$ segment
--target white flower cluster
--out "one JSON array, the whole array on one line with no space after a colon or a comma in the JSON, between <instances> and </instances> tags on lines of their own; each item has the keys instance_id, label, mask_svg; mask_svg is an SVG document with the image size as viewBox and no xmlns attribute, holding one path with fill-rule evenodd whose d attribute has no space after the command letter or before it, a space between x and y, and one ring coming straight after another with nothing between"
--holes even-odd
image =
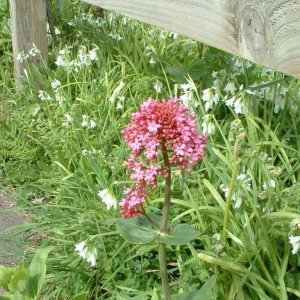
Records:
<instances>
[{"instance_id":1,"label":"white flower cluster","mask_svg":"<svg viewBox=\"0 0 300 300\"><path fill-rule=\"evenodd\" d=\"M22 51L18 54L16 59L21 63L27 60L28 58L33 57L34 57L40 54L41 52L36 46L34 42L33 44L33 48L31 48L28 52Z\"/></svg>"},{"instance_id":2,"label":"white flower cluster","mask_svg":"<svg viewBox=\"0 0 300 300\"><path fill-rule=\"evenodd\" d=\"M75 245L75 251L79 253L77 254L88 262L93 266L97 265L96 264L97 253L97 249L93 247L91 248L87 245L86 241L83 241Z\"/></svg>"},{"instance_id":3,"label":"white flower cluster","mask_svg":"<svg viewBox=\"0 0 300 300\"><path fill-rule=\"evenodd\" d=\"M68 22L68 25L73 27L77 25L78 24L84 23L85 24L87 23L95 27L101 27L107 22L101 18L95 18L94 15L90 14L82 13L78 15L74 18L74 19Z\"/></svg>"},{"instance_id":4,"label":"white flower cluster","mask_svg":"<svg viewBox=\"0 0 300 300\"><path fill-rule=\"evenodd\" d=\"M87 128L94 129L97 125L96 121L90 118L88 115L84 114L83 116L82 114L82 120L81 125L83 128Z\"/></svg>"},{"instance_id":5,"label":"white flower cluster","mask_svg":"<svg viewBox=\"0 0 300 300\"><path fill-rule=\"evenodd\" d=\"M59 67L67 67L72 69L73 71L78 72L84 67L89 66L94 62L98 60L97 51L98 51L98 47L96 47L90 50L85 46L81 45L78 51L77 56L74 60L71 60L71 54L70 47L60 50L57 58L55 64Z\"/></svg>"},{"instance_id":6,"label":"white flower cluster","mask_svg":"<svg viewBox=\"0 0 300 300\"><path fill-rule=\"evenodd\" d=\"M112 33L108 34L109 37L114 40L121 41L123 39L119 34L115 33Z\"/></svg>"}]
</instances>

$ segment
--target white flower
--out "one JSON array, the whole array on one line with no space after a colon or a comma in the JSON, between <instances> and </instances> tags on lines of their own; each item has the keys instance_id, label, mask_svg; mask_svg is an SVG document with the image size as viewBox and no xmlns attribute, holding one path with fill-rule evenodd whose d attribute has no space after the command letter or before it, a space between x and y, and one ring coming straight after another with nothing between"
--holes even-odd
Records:
<instances>
[{"instance_id":1,"label":"white flower","mask_svg":"<svg viewBox=\"0 0 300 300\"><path fill-rule=\"evenodd\" d=\"M203 118L202 129L202 133L206 135L213 135L215 132L216 128L213 122L210 121L212 117L212 116L208 114L209 115L204 115Z\"/></svg>"},{"instance_id":2,"label":"white flower","mask_svg":"<svg viewBox=\"0 0 300 300\"><path fill-rule=\"evenodd\" d=\"M120 92L123 88L125 85L125 84L122 80L119 84L114 90L112 94L109 99L109 100L112 104L116 99Z\"/></svg>"},{"instance_id":3,"label":"white flower","mask_svg":"<svg viewBox=\"0 0 300 300\"><path fill-rule=\"evenodd\" d=\"M149 61L150 64L155 64L156 62L152 56L151 59Z\"/></svg>"},{"instance_id":4,"label":"white flower","mask_svg":"<svg viewBox=\"0 0 300 300\"><path fill-rule=\"evenodd\" d=\"M284 98L276 98L275 100L274 113L278 113L279 111L279 109L284 110L286 105L286 99Z\"/></svg>"},{"instance_id":5,"label":"white flower","mask_svg":"<svg viewBox=\"0 0 300 300\"><path fill-rule=\"evenodd\" d=\"M242 203L241 192L240 190L237 190L237 192L233 192L232 195L232 200L235 202L234 207L236 209L240 208ZM224 193L224 197L227 198L229 193L229 188L224 186L225 185L221 185L220 187L221 189Z\"/></svg>"},{"instance_id":6,"label":"white flower","mask_svg":"<svg viewBox=\"0 0 300 300\"><path fill-rule=\"evenodd\" d=\"M161 93L162 88L163 84L158 80L157 80L154 85L153 88L154 86L154 88L157 93Z\"/></svg>"},{"instance_id":7,"label":"white flower","mask_svg":"<svg viewBox=\"0 0 300 300\"><path fill-rule=\"evenodd\" d=\"M84 128L88 126L88 116L84 114L83 116L82 114L82 121L81 126Z\"/></svg>"},{"instance_id":8,"label":"white flower","mask_svg":"<svg viewBox=\"0 0 300 300\"><path fill-rule=\"evenodd\" d=\"M289 242L292 246L293 247L292 252L293 256L294 255L299 251L300 247L300 236L290 236L289 238Z\"/></svg>"},{"instance_id":9,"label":"white flower","mask_svg":"<svg viewBox=\"0 0 300 300\"><path fill-rule=\"evenodd\" d=\"M33 48L29 50L29 55L34 56L38 55L42 52L36 47L35 43L33 43Z\"/></svg>"},{"instance_id":10,"label":"white flower","mask_svg":"<svg viewBox=\"0 0 300 300\"><path fill-rule=\"evenodd\" d=\"M57 57L55 64L60 67L64 67L68 66L68 63L63 56L61 56L61 55Z\"/></svg>"},{"instance_id":11,"label":"white flower","mask_svg":"<svg viewBox=\"0 0 300 300\"><path fill-rule=\"evenodd\" d=\"M232 95L233 95L236 89L235 84L232 82L228 82L224 89L224 91L231 94Z\"/></svg>"},{"instance_id":12,"label":"white flower","mask_svg":"<svg viewBox=\"0 0 300 300\"><path fill-rule=\"evenodd\" d=\"M65 119L62 124L64 127L69 128L71 123L72 123L72 119L73 120L70 114L69 113L65 113L64 115Z\"/></svg>"},{"instance_id":13,"label":"white flower","mask_svg":"<svg viewBox=\"0 0 300 300\"><path fill-rule=\"evenodd\" d=\"M264 183L262 187L263 187L263 190L267 190L268 187L273 188L275 188L275 181L272 179L271 179L266 183Z\"/></svg>"},{"instance_id":14,"label":"white flower","mask_svg":"<svg viewBox=\"0 0 300 300\"><path fill-rule=\"evenodd\" d=\"M285 96L289 90L288 88L284 87L282 87L280 93L282 96Z\"/></svg>"},{"instance_id":15,"label":"white flower","mask_svg":"<svg viewBox=\"0 0 300 300\"><path fill-rule=\"evenodd\" d=\"M60 55L65 56L69 54L70 54L70 50L66 48L65 48L59 51L59 53Z\"/></svg>"},{"instance_id":16,"label":"white flower","mask_svg":"<svg viewBox=\"0 0 300 300\"><path fill-rule=\"evenodd\" d=\"M90 121L90 128L92 129L96 127L97 125L97 124L93 119L91 120Z\"/></svg>"},{"instance_id":17,"label":"white flower","mask_svg":"<svg viewBox=\"0 0 300 300\"><path fill-rule=\"evenodd\" d=\"M244 107L241 97L237 98L234 96L224 102L227 104L225 105L233 107L234 110L236 114L243 114L244 112Z\"/></svg>"},{"instance_id":18,"label":"white flower","mask_svg":"<svg viewBox=\"0 0 300 300\"><path fill-rule=\"evenodd\" d=\"M124 108L124 105L120 100L117 104L116 109L121 110Z\"/></svg>"},{"instance_id":19,"label":"white flower","mask_svg":"<svg viewBox=\"0 0 300 300\"><path fill-rule=\"evenodd\" d=\"M173 37L173 39L177 39L178 37L178 33L172 32L170 32L169 35L169 37Z\"/></svg>"},{"instance_id":20,"label":"white flower","mask_svg":"<svg viewBox=\"0 0 300 300\"><path fill-rule=\"evenodd\" d=\"M205 111L207 111L213 108L213 106L219 102L219 98L218 94L213 94L213 90L212 88L208 88L208 89L202 91L203 95L202 94L202 99L205 103Z\"/></svg>"},{"instance_id":21,"label":"white flower","mask_svg":"<svg viewBox=\"0 0 300 300\"><path fill-rule=\"evenodd\" d=\"M61 33L62 32L58 29L60 28L55 27L55 33L56 35L60 35Z\"/></svg>"},{"instance_id":22,"label":"white flower","mask_svg":"<svg viewBox=\"0 0 300 300\"><path fill-rule=\"evenodd\" d=\"M89 51L89 57L90 61L94 61L98 60L97 53L95 52L99 49L95 48Z\"/></svg>"},{"instance_id":23,"label":"white flower","mask_svg":"<svg viewBox=\"0 0 300 300\"><path fill-rule=\"evenodd\" d=\"M75 251L79 252L80 257L82 253L86 246L86 243L87 242L84 241L80 242L81 243L75 245Z\"/></svg>"},{"instance_id":24,"label":"white flower","mask_svg":"<svg viewBox=\"0 0 300 300\"><path fill-rule=\"evenodd\" d=\"M61 86L61 82L59 80L55 79L51 82L51 86L54 91L55 91L56 93Z\"/></svg>"},{"instance_id":25,"label":"white flower","mask_svg":"<svg viewBox=\"0 0 300 300\"><path fill-rule=\"evenodd\" d=\"M111 34L107 35L112 38L114 40L118 40L118 41L122 40L122 37L118 34L109 33Z\"/></svg>"},{"instance_id":26,"label":"white flower","mask_svg":"<svg viewBox=\"0 0 300 300\"><path fill-rule=\"evenodd\" d=\"M86 53L86 48L85 46L81 46L80 50L79 51L77 56L78 58L78 64L79 66L84 65L89 65L88 57Z\"/></svg>"},{"instance_id":27,"label":"white flower","mask_svg":"<svg viewBox=\"0 0 300 300\"><path fill-rule=\"evenodd\" d=\"M21 51L17 56L16 60L17 59L21 64L24 60L25 62L29 57L29 55L23 51Z\"/></svg>"},{"instance_id":28,"label":"white flower","mask_svg":"<svg viewBox=\"0 0 300 300\"><path fill-rule=\"evenodd\" d=\"M43 101L47 101L48 99L48 101L52 100L51 96L46 92L42 90L39 90L39 92L38 97Z\"/></svg>"},{"instance_id":29,"label":"white flower","mask_svg":"<svg viewBox=\"0 0 300 300\"><path fill-rule=\"evenodd\" d=\"M107 205L107 210L110 210L113 206L116 210L117 206L117 201L115 197L113 196L109 190L110 189L105 189L98 192L98 196L103 200L101 201Z\"/></svg>"},{"instance_id":30,"label":"white flower","mask_svg":"<svg viewBox=\"0 0 300 300\"><path fill-rule=\"evenodd\" d=\"M75 251L79 253L77 254L88 262L93 266L97 265L96 264L97 253L97 249L93 247L92 249L89 249L87 246L85 241L83 241L75 245Z\"/></svg>"}]
</instances>

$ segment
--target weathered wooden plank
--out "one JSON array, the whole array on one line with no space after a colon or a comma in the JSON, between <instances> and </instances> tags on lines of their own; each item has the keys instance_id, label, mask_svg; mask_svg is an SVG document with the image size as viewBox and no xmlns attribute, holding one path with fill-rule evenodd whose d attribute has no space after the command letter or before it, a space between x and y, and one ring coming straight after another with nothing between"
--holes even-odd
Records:
<instances>
[{"instance_id":1,"label":"weathered wooden plank","mask_svg":"<svg viewBox=\"0 0 300 300\"><path fill-rule=\"evenodd\" d=\"M17 59L19 54L23 52L28 55L29 50L33 48L33 43L41 51L41 55L30 55L28 60L39 65L47 61L48 49L47 35L46 18L46 0L9 0L10 7L11 27L12 32L13 52L15 76L17 86L21 85L20 75L22 75L27 64L25 60Z\"/></svg>"},{"instance_id":2,"label":"weathered wooden plank","mask_svg":"<svg viewBox=\"0 0 300 300\"><path fill-rule=\"evenodd\" d=\"M99 6L128 16L147 23L159 26L168 30L176 32L215 47L293 76L300 79L300 0L185 0L82 0L85 2Z\"/></svg>"}]
</instances>

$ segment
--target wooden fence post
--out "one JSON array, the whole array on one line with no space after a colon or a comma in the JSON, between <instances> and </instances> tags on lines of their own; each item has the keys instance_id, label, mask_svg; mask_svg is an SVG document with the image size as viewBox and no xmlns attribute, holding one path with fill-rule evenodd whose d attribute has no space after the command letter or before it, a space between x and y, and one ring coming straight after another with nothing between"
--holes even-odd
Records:
<instances>
[{"instance_id":1,"label":"wooden fence post","mask_svg":"<svg viewBox=\"0 0 300 300\"><path fill-rule=\"evenodd\" d=\"M20 76L23 74L27 64L27 60L36 64L41 65L47 62L48 50L46 18L46 0L9 0L10 8L11 25L13 49L14 66L16 85L19 86L22 84ZM34 55L35 51L28 52L35 47L40 50L40 54ZM28 54L29 58L25 59Z\"/></svg>"}]
</instances>

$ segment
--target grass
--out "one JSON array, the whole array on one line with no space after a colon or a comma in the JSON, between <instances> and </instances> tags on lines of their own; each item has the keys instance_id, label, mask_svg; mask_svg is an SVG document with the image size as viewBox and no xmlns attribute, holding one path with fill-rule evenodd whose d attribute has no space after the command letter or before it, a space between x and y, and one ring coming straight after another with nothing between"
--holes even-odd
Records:
<instances>
[{"instance_id":1,"label":"grass","mask_svg":"<svg viewBox=\"0 0 300 300\"><path fill-rule=\"evenodd\" d=\"M176 294L199 289L213 274L218 276L210 299L297 299L300 294L300 263L299 254L292 255L288 237L299 235L299 227L290 225L299 222L300 121L298 112L300 102L299 81L200 44L180 36L107 12L99 20L94 8L81 4L69 6L60 0L53 7L56 27L60 32L56 46L51 43L48 66L40 71L31 65L23 87L19 92L14 89L11 41L6 2L0 1L1 26L0 35L0 50L3 54L0 59L1 98L0 109L0 177L3 185L15 188L19 205L33 213L32 226L26 228L32 236L43 234L43 243L54 247L47 261L47 275L43 299L71 299L85 291L84 299L151 299L154 287L161 293L156 244L133 245L123 239L116 230L115 221L120 215L118 210L108 211L97 195L99 190L110 187L118 199L122 198L124 188L130 184L129 174L124 165L129 153L120 131L129 123L131 113L137 111L141 103L149 97L160 98L178 95L195 113L201 130L206 115L215 133L209 135L205 159L189 176L174 171L172 187L172 208L171 223L190 223L199 233L199 238L183 246L170 246L167 252L172 293ZM74 251L76 244L86 239L98 249L97 266L93 268ZM228 244L224 244L222 237L227 188L233 183L229 203ZM162 190L149 195L147 209L156 214L162 202ZM241 131L246 135L234 156L234 144ZM42 101L39 90L44 91L52 99ZM94 50L99 59L90 61L89 51ZM209 88L211 96L206 102L202 92ZM54 89L51 84L55 79L60 81L60 87ZM162 85L162 92L154 90L158 80ZM59 56L68 66L56 65ZM234 165L238 175L245 174L238 179L233 174ZM35 250L33 246L28 252L28 258ZM96 127L90 129L92 120L96 123ZM243 105L235 107L240 98ZM236 88L231 92L229 83Z\"/></svg>"}]
</instances>

